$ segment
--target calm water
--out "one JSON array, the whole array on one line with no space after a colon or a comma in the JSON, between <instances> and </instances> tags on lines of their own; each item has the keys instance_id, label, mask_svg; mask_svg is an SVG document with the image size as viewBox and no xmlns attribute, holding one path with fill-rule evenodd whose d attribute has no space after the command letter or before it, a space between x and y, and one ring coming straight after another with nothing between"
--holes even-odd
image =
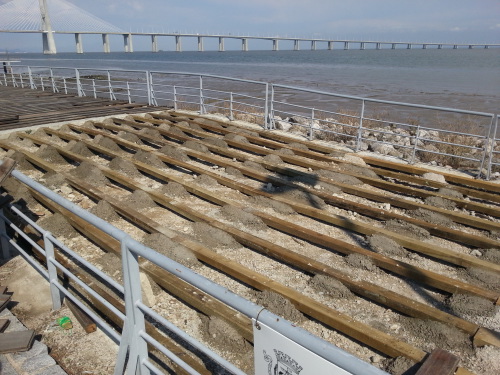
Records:
<instances>
[{"instance_id":1,"label":"calm water","mask_svg":"<svg viewBox=\"0 0 500 375\"><path fill-rule=\"evenodd\" d=\"M149 52L121 53L88 53L81 55L70 53L61 53L55 56L46 56L39 54L24 54L19 56L23 64L40 66L151 70L204 73L220 75L285 84L345 94L375 98L498 113L500 100L500 48L494 49L457 49L369 50L271 51L252 51L243 53L239 51L213 52L167 52L153 53Z\"/></svg>"}]
</instances>

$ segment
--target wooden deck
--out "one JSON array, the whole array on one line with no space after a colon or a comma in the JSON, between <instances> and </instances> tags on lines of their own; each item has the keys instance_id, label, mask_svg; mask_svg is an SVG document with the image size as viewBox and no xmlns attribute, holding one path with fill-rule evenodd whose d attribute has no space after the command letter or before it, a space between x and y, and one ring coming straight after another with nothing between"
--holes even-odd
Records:
<instances>
[{"instance_id":1,"label":"wooden deck","mask_svg":"<svg viewBox=\"0 0 500 375\"><path fill-rule=\"evenodd\" d=\"M106 99L89 97L80 97L69 94L54 93L47 91L34 90L23 88L0 86L0 131L4 130L27 127L38 125L96 117L115 115L127 113L134 113L147 112L153 110L162 110L168 108L158 107L153 107L143 104L134 103L130 104L125 101L111 101Z\"/></svg>"}]
</instances>

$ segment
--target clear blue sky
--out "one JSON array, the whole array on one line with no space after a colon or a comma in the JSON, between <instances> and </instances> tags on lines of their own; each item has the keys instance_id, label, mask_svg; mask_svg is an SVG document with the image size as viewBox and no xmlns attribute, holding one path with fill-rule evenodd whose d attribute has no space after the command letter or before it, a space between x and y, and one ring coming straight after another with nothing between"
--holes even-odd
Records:
<instances>
[{"instance_id":1,"label":"clear blue sky","mask_svg":"<svg viewBox=\"0 0 500 375\"><path fill-rule=\"evenodd\" d=\"M500 0L244 0L191 0L187 1L161 0L67 0L79 7L127 31L164 31L169 32L220 33L341 38L354 39L361 38L400 41L426 41L499 43L500 39ZM40 35L25 36L17 34L0 34L0 50L19 48L37 52L41 50ZM55 36L59 51L74 52L73 36ZM100 38L84 36L85 51L101 51ZM149 41L144 38L134 38L135 49L149 49ZM117 39L112 41L112 50L121 50L123 41ZM171 43L160 39L160 48L172 49ZM0 0L1 5L10 0ZM187 42L186 49L193 47Z\"/></svg>"}]
</instances>

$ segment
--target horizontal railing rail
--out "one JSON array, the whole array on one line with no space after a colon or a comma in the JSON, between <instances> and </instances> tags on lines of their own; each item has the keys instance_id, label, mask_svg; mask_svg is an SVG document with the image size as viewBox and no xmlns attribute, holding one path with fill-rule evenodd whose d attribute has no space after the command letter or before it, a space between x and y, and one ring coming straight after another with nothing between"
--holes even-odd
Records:
<instances>
[{"instance_id":1,"label":"horizontal railing rail","mask_svg":"<svg viewBox=\"0 0 500 375\"><path fill-rule=\"evenodd\" d=\"M63 296L71 300L94 320L119 346L114 375L122 374L125 370L128 374L146 374L161 372L149 356L147 345L151 345L188 373L193 374L199 373L145 331L145 321L152 319L165 330L169 331L229 372L235 374L244 374L241 370L189 335L143 303L139 271L139 257L150 262L220 301L256 322L266 325L282 335L295 342L341 369L350 374L382 375L386 373L351 355L274 314L200 275L186 267L132 239L128 234L83 209L16 170L12 177L47 199L67 210L95 228L120 242L123 279L123 286L66 246L34 222L14 205L10 205L10 214L35 229L43 239L43 247L22 230L25 225L16 225L0 211L0 237L3 257L8 257L9 246L13 246L20 254L48 280L54 309L60 308ZM124 297L125 313L121 312L59 260L61 256L71 259L80 267L87 270ZM59 281L58 273L71 280L117 316L123 323L123 328L121 333L107 323L90 307L81 302L66 284ZM28 241L29 245L46 259L43 267L6 229L11 228L18 235Z\"/></svg>"},{"instance_id":2,"label":"horizontal railing rail","mask_svg":"<svg viewBox=\"0 0 500 375\"><path fill-rule=\"evenodd\" d=\"M420 162L460 168L487 179L500 170L498 155L497 114L368 98L258 81L198 73L108 69L28 66L14 65L10 73L0 76L0 85L24 87L76 95L144 103L154 106L169 106L175 109L195 110L202 114L218 112L226 115L230 119L250 119L269 130L277 129L298 131L310 140L318 139L340 143L356 152L368 150L404 160L410 163Z\"/></svg>"}]
</instances>

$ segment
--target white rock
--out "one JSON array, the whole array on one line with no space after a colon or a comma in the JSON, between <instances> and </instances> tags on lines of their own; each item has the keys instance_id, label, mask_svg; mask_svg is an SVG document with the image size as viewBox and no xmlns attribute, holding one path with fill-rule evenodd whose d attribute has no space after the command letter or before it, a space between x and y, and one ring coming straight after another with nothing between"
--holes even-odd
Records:
<instances>
[{"instance_id":1,"label":"white rock","mask_svg":"<svg viewBox=\"0 0 500 375\"><path fill-rule=\"evenodd\" d=\"M443 175L435 173L430 172L422 175L422 177L429 180L434 181L445 183L446 183L445 177Z\"/></svg>"},{"instance_id":2,"label":"white rock","mask_svg":"<svg viewBox=\"0 0 500 375\"><path fill-rule=\"evenodd\" d=\"M289 123L284 121L275 121L275 123L276 129L286 131L287 131L293 126Z\"/></svg>"},{"instance_id":3,"label":"white rock","mask_svg":"<svg viewBox=\"0 0 500 375\"><path fill-rule=\"evenodd\" d=\"M473 256L480 257L483 255L479 250L475 249L473 250L472 250L470 254Z\"/></svg>"}]
</instances>

